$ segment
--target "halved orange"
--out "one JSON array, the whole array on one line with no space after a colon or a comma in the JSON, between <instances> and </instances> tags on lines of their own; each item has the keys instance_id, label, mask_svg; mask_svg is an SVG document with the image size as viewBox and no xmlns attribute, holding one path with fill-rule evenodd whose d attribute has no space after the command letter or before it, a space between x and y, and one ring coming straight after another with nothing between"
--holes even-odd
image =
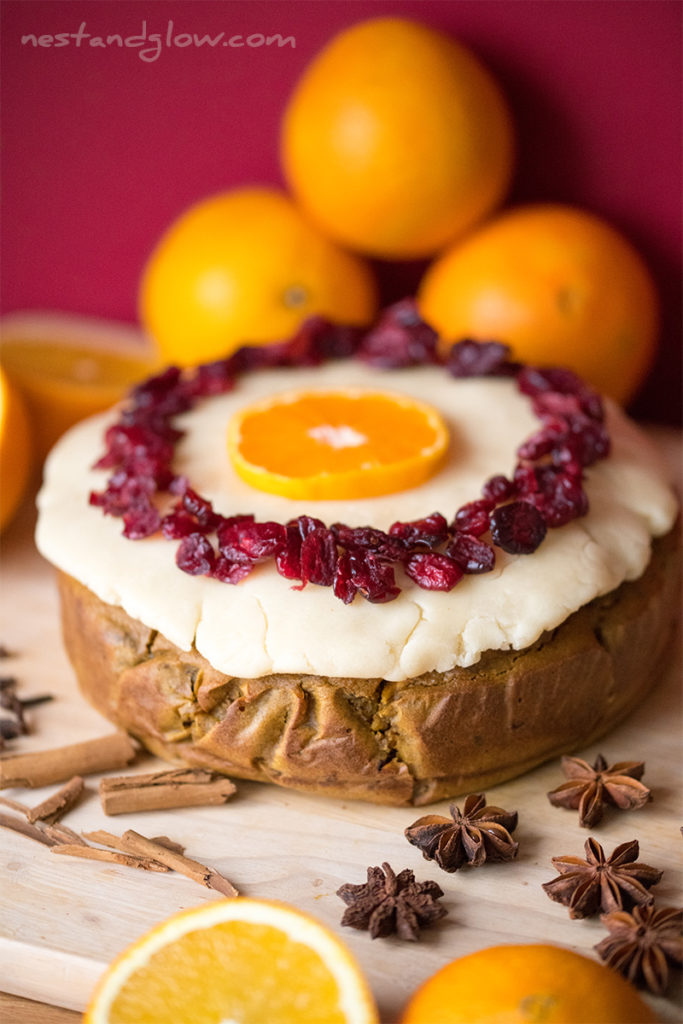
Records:
<instances>
[{"instance_id":1,"label":"halved orange","mask_svg":"<svg viewBox=\"0 0 683 1024\"><path fill-rule=\"evenodd\" d=\"M131 325L71 314L27 311L8 315L0 322L2 364L9 377L23 394L30 414L38 455L42 457L65 430L79 420L113 405L137 382L159 368L160 359L156 349L142 331Z\"/></svg>"},{"instance_id":2,"label":"halved orange","mask_svg":"<svg viewBox=\"0 0 683 1024\"><path fill-rule=\"evenodd\" d=\"M449 442L448 429L440 414L432 407L407 395L362 389L321 390L282 392L251 404L235 414L228 428L228 449L233 466L240 478L257 489L295 499L349 499L379 496L415 487L431 477L443 461Z\"/></svg>"},{"instance_id":3,"label":"halved orange","mask_svg":"<svg viewBox=\"0 0 683 1024\"><path fill-rule=\"evenodd\" d=\"M20 394L8 379L2 367L0 367L0 531L10 522L20 503L28 482L31 465L31 436L27 413Z\"/></svg>"},{"instance_id":4,"label":"halved orange","mask_svg":"<svg viewBox=\"0 0 683 1024\"><path fill-rule=\"evenodd\" d=\"M316 920L286 904L239 898L209 903L174 916L156 926L115 960L98 984L84 1019L86 1024L226 1024L323 1024L379 1024L372 995L356 961L342 941Z\"/></svg>"}]
</instances>

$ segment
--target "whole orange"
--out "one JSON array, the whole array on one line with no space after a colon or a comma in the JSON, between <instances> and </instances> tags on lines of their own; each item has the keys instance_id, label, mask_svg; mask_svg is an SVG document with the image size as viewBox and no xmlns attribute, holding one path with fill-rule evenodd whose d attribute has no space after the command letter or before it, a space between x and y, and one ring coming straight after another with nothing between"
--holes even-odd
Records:
<instances>
[{"instance_id":1,"label":"whole orange","mask_svg":"<svg viewBox=\"0 0 683 1024\"><path fill-rule=\"evenodd\" d=\"M310 224L285 194L273 188L252 187L237 189L204 199L182 214L163 235L145 267L140 290L140 318L156 340L164 360L186 366L222 357L244 344L261 344L287 339L307 316L317 313L346 324L365 325L371 321L377 309L376 287L372 271L362 259L341 249Z\"/></svg>"},{"instance_id":2,"label":"whole orange","mask_svg":"<svg viewBox=\"0 0 683 1024\"><path fill-rule=\"evenodd\" d=\"M511 344L514 356L529 363L562 364L573 369L598 389L624 404L633 396L646 375L654 355L658 326L658 301L653 280L641 256L617 230L603 220L581 209L559 205L535 205L514 209L490 221L458 245L453 246L428 268L417 291L421 313L448 342L468 337L480 340L494 339Z\"/></svg>"},{"instance_id":3,"label":"whole orange","mask_svg":"<svg viewBox=\"0 0 683 1024\"><path fill-rule=\"evenodd\" d=\"M619 974L597 962L558 946L536 944L532 945L506 945L491 947L463 957L448 964L425 982L412 997L401 1019L401 1024L653 1024L657 1018L635 989Z\"/></svg>"},{"instance_id":4,"label":"whole orange","mask_svg":"<svg viewBox=\"0 0 683 1024\"><path fill-rule=\"evenodd\" d=\"M513 129L509 111L496 81L473 53L443 33L401 17L382 17L357 23L334 37L306 68L287 103L282 126L281 155L284 174L299 203L330 236L352 248L383 258L419 258L435 253L490 213L507 191L513 164Z\"/></svg>"}]
</instances>

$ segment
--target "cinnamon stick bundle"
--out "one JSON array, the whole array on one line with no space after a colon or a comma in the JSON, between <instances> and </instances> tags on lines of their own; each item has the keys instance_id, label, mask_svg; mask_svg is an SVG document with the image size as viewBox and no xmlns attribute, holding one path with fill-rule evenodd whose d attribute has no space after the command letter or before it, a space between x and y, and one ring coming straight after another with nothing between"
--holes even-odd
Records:
<instances>
[{"instance_id":1,"label":"cinnamon stick bundle","mask_svg":"<svg viewBox=\"0 0 683 1024\"><path fill-rule=\"evenodd\" d=\"M171 871L167 866L155 860L113 850L78 844L51 845L50 852L57 854L75 857L83 859L102 861L119 864L130 867L159 872L166 872Z\"/></svg>"},{"instance_id":2,"label":"cinnamon stick bundle","mask_svg":"<svg viewBox=\"0 0 683 1024\"><path fill-rule=\"evenodd\" d=\"M131 853L150 858L168 866L172 870L179 872L208 888L216 890L229 897L234 897L238 895L238 891L229 880L213 869L176 852L167 847L147 838L132 830L127 830L121 838Z\"/></svg>"},{"instance_id":3,"label":"cinnamon stick bundle","mask_svg":"<svg viewBox=\"0 0 683 1024\"><path fill-rule=\"evenodd\" d=\"M228 778L209 771L188 769L177 769L145 774L102 778L99 787L101 805L105 814L112 815L142 811L223 804L235 793L236 787Z\"/></svg>"},{"instance_id":4,"label":"cinnamon stick bundle","mask_svg":"<svg viewBox=\"0 0 683 1024\"><path fill-rule=\"evenodd\" d=\"M30 753L4 755L0 757L0 788L15 787L36 788L67 780L73 777L120 769L132 761L136 754L136 748L130 737L121 731L106 736L49 750Z\"/></svg>"}]
</instances>

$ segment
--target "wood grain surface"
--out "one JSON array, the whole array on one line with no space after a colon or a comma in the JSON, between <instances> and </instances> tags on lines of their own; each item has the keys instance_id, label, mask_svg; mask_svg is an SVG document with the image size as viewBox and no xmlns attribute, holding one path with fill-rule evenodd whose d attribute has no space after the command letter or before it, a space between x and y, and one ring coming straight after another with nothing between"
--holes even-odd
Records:
<instances>
[{"instance_id":1,"label":"wood grain surface","mask_svg":"<svg viewBox=\"0 0 683 1024\"><path fill-rule=\"evenodd\" d=\"M581 853L590 833L610 852L618 843L638 838L640 859L665 871L655 893L659 905L679 905L683 882L681 826L683 819L683 768L681 750L680 647L677 643L665 677L654 680L650 699L614 732L592 748L575 752L592 760L601 751L609 761L640 758L646 762L644 781L653 791L653 801L637 812L608 814L591 833L579 827L576 813L551 807L545 793L563 781L558 762L552 762L516 780L488 790L488 801L519 812L519 859L447 875L405 841L403 830L424 811L315 798L256 783L237 782L237 793L223 806L105 817L98 801L98 775L87 778L85 794L64 822L77 831L134 829L148 836L166 835L185 846L187 855L217 868L247 897L285 900L317 917L346 941L365 971L379 1005L383 1024L394 1022L414 988L451 959L497 942L555 942L593 957L592 947L606 934L598 920L571 921L565 908L548 900L540 884L555 876L551 856ZM0 835L0 884L3 895L0 925L0 990L11 995L0 1000L2 1022L65 1021L76 1018L22 1001L26 999L82 1011L98 976L120 950L171 913L220 898L182 875L145 873L121 866L54 856L46 847L3 829ZM27 711L32 733L11 743L12 751L38 750L107 734L111 727L81 699L61 644L56 590L51 568L37 555L32 542L33 515L27 510L3 537L0 607L0 640L13 654L0 662L0 674L17 676L20 696L53 693L56 699ZM372 942L368 934L340 928L343 905L335 893L342 882L364 882L366 867L388 861L394 869L413 868L417 879L436 879L444 890L448 915L413 944L391 938ZM676 975L666 999L647 997L664 1022L682 1021L680 973ZM659 429L654 436L676 471L680 466L680 437ZM58 787L35 790L6 790L4 795L35 805ZM164 765L150 755L141 755L128 771L151 771ZM446 813L446 802L432 808Z\"/></svg>"}]
</instances>

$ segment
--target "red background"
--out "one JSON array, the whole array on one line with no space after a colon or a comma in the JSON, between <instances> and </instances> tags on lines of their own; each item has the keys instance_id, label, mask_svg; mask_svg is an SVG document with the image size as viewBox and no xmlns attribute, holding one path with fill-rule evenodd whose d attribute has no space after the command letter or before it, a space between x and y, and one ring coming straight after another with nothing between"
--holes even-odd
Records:
<instances>
[{"instance_id":1,"label":"red background","mask_svg":"<svg viewBox=\"0 0 683 1024\"><path fill-rule=\"evenodd\" d=\"M342 26L369 16L394 13L412 16L451 32L479 53L503 86L515 115L519 144L518 166L510 200L555 200L579 204L607 217L639 247L654 273L663 302L664 319L659 359L632 412L653 420L675 422L680 407L681 297L681 231L682 5L676 0L406 0L402 2L327 0L154 0L101 0L97 2L3 0L2 9L2 156L3 214L2 309L51 308L135 320L137 280L149 250L166 224L195 199L236 184L281 181L277 156L278 125L288 91L308 59ZM21 44L21 35L75 32L82 21L92 35L140 35L144 19L149 33L192 33L295 36L296 48L164 47L154 62L143 62L137 49L75 47L37 48ZM378 266L384 299L390 301L413 289L419 272L415 266Z\"/></svg>"}]
</instances>

